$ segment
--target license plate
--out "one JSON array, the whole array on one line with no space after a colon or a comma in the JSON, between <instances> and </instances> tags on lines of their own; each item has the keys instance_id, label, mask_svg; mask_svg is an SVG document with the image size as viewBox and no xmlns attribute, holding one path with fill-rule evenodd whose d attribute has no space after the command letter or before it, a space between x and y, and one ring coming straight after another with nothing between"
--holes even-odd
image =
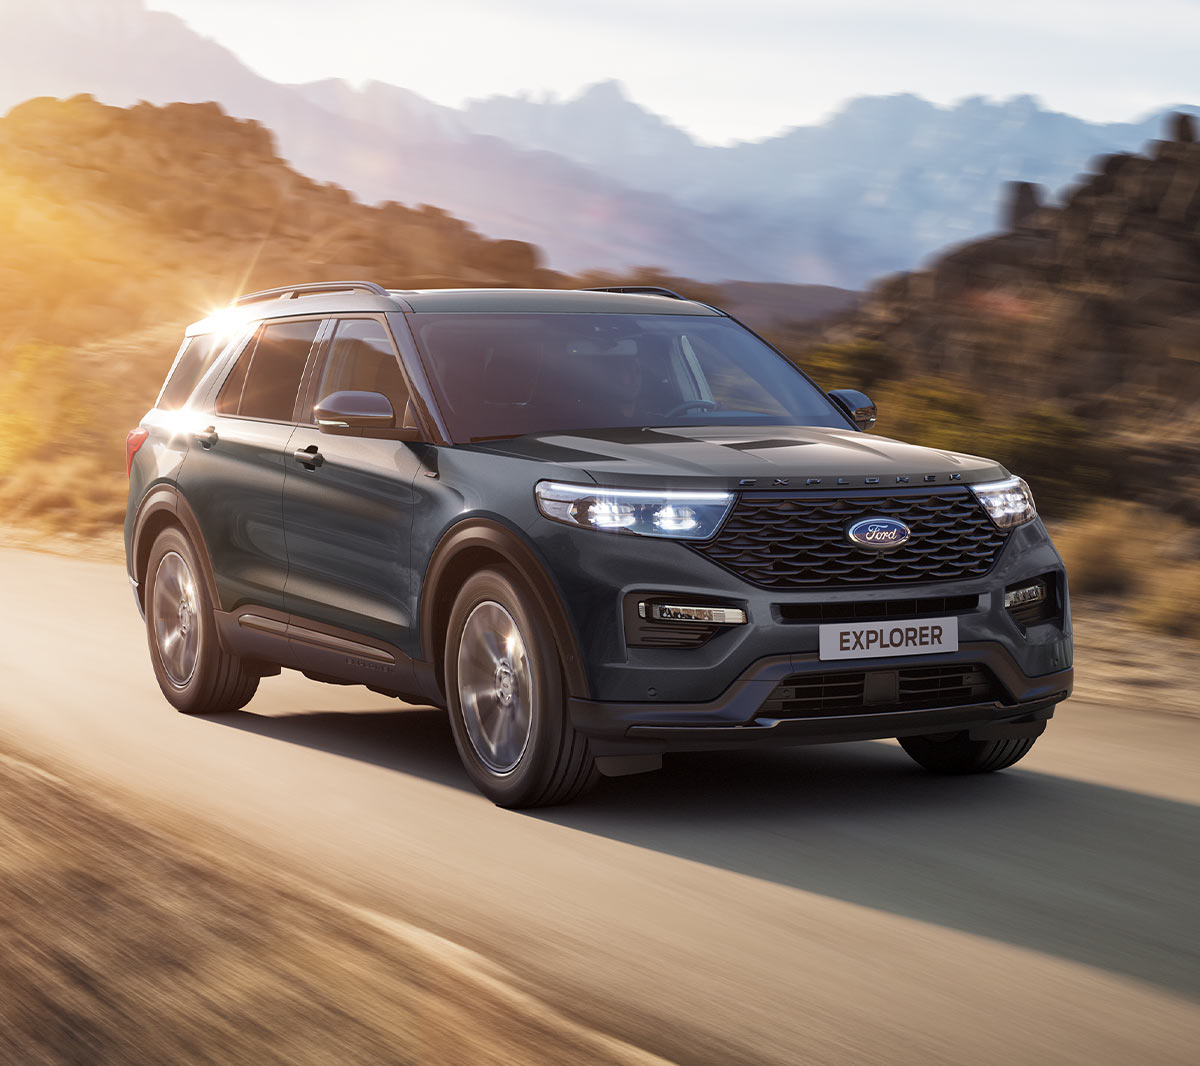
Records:
<instances>
[{"instance_id":1,"label":"license plate","mask_svg":"<svg viewBox=\"0 0 1200 1066\"><path fill-rule=\"evenodd\" d=\"M856 623L852 622L824 624L819 627L819 652L821 660L853 659L953 652L958 650L958 618L951 617L902 620L872 623Z\"/></svg>"}]
</instances>

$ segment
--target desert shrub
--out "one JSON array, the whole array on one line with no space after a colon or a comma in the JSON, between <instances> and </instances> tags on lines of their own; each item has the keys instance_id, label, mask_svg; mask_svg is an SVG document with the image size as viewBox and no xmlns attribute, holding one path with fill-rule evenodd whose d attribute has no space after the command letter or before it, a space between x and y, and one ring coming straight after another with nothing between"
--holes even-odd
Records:
<instances>
[{"instance_id":1,"label":"desert shrub","mask_svg":"<svg viewBox=\"0 0 1200 1066\"><path fill-rule=\"evenodd\" d=\"M99 459L88 456L68 456L24 465L0 480L0 520L8 524L54 532L70 532L84 537L114 532L122 526L128 490L123 468L103 465Z\"/></svg>"},{"instance_id":2,"label":"desert shrub","mask_svg":"<svg viewBox=\"0 0 1200 1066\"><path fill-rule=\"evenodd\" d=\"M1103 503L1080 518L1054 530L1055 542L1065 562L1072 595L1104 595L1124 599L1134 621L1147 628L1176 635L1200 636L1200 531L1175 517L1140 505Z\"/></svg>"},{"instance_id":3,"label":"desert shrub","mask_svg":"<svg viewBox=\"0 0 1200 1066\"><path fill-rule=\"evenodd\" d=\"M112 435L112 407L119 395L117 384L94 370L87 370L66 350L49 345L28 344L0 357L0 461L6 467L25 458L44 460L76 453L84 443L93 446Z\"/></svg>"},{"instance_id":4,"label":"desert shrub","mask_svg":"<svg viewBox=\"0 0 1200 1066\"><path fill-rule=\"evenodd\" d=\"M883 383L894 379L899 372L898 361L890 349L878 342L860 341L842 344L828 344L806 349L797 350L791 338L785 333L772 333L767 335L768 340L786 354L824 389L850 388L868 392Z\"/></svg>"},{"instance_id":5,"label":"desert shrub","mask_svg":"<svg viewBox=\"0 0 1200 1066\"><path fill-rule=\"evenodd\" d=\"M0 483L0 516L6 521L89 534L119 525L124 509L123 437L127 427L116 383L104 379L98 370L86 368L66 350L32 343L18 348L0 361L0 468L6 472Z\"/></svg>"},{"instance_id":6,"label":"desert shrub","mask_svg":"<svg viewBox=\"0 0 1200 1066\"><path fill-rule=\"evenodd\" d=\"M1144 627L1173 635L1200 639L1200 563L1194 563L1179 566L1148 568L1142 573L1142 586L1132 603L1132 617L1135 622Z\"/></svg>"},{"instance_id":7,"label":"desert shrub","mask_svg":"<svg viewBox=\"0 0 1200 1066\"><path fill-rule=\"evenodd\" d=\"M1054 535L1056 545L1065 562L1072 593L1080 595L1127 595L1139 587L1142 569L1149 564L1151 524L1143 509L1132 505L1114 505L1095 509L1085 517L1056 529Z\"/></svg>"}]
</instances>

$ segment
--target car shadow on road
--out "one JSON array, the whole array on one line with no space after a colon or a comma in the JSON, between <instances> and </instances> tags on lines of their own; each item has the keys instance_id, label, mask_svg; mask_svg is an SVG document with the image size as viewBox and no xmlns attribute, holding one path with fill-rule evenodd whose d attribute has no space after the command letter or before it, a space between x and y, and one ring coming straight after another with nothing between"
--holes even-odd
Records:
<instances>
[{"instance_id":1,"label":"car shadow on road","mask_svg":"<svg viewBox=\"0 0 1200 1066\"><path fill-rule=\"evenodd\" d=\"M547 821L834 898L1043 952L1159 985L1181 995L1200 999L1200 924L1196 916L1196 893L1200 878L1200 810L1194 805L1018 768L997 774L955 778L927 775L893 743L876 743L674 756L661 772L618 781L576 806L531 814Z\"/></svg>"},{"instance_id":2,"label":"car shadow on road","mask_svg":"<svg viewBox=\"0 0 1200 1066\"><path fill-rule=\"evenodd\" d=\"M446 713L435 708L415 708L344 712L317 710L281 715L269 715L242 711L211 717L210 721L419 777L466 791L474 791L458 757Z\"/></svg>"},{"instance_id":3,"label":"car shadow on road","mask_svg":"<svg viewBox=\"0 0 1200 1066\"><path fill-rule=\"evenodd\" d=\"M1200 998L1200 944L1197 936L1196 887L1200 880L1200 809L1184 803L1019 768L979 777L945 778L925 774L892 742L670 755L658 773L602 781L596 790L571 806L518 814L757 878L1019 946L1156 984L1182 996ZM362 712L324 711L278 716L239 712L214 721L471 791L443 711L415 709Z\"/></svg>"}]
</instances>

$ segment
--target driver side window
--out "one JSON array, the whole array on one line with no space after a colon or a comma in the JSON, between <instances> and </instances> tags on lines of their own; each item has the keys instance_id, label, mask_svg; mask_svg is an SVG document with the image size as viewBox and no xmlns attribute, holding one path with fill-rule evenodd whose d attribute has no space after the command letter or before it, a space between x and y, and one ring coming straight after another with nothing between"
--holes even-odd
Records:
<instances>
[{"instance_id":1,"label":"driver side window","mask_svg":"<svg viewBox=\"0 0 1200 1066\"><path fill-rule=\"evenodd\" d=\"M391 402L397 426L402 424L408 403L409 396L394 348L383 324L374 319L345 319L337 321L335 331L329 345L316 394L317 403L338 391L361 391L381 393Z\"/></svg>"}]
</instances>

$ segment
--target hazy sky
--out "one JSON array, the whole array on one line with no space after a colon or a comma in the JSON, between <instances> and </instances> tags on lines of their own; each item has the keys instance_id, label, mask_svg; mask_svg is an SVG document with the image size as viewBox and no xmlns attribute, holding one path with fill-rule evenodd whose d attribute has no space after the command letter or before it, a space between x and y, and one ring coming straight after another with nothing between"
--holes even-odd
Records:
<instances>
[{"instance_id":1,"label":"hazy sky","mask_svg":"<svg viewBox=\"0 0 1200 1066\"><path fill-rule=\"evenodd\" d=\"M1200 102L1200 0L846 0L817 3L802 0L444 0L146 0L148 7L176 12L198 30L228 46L255 70L279 82L341 77L357 84L370 78L401 85L441 103L458 105L470 98L523 92L572 96L590 82L620 78L636 100L708 142L755 138L820 119L853 95L912 92L943 104L976 94L1000 99L1031 92L1051 107L1096 120L1129 120L1163 104Z\"/></svg>"}]
</instances>

